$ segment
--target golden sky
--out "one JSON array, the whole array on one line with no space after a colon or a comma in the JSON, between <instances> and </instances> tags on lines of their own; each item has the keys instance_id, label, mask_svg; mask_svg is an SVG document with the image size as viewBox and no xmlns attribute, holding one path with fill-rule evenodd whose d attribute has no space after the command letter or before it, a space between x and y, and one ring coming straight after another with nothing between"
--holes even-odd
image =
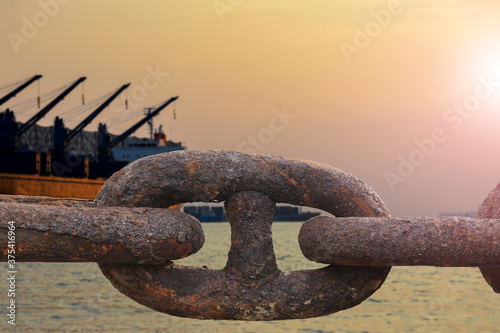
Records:
<instances>
[{"instance_id":1,"label":"golden sky","mask_svg":"<svg viewBox=\"0 0 500 333\"><path fill-rule=\"evenodd\" d=\"M127 111L117 103L103 113L89 128L95 129L99 121L104 122L117 134L132 126L131 122L113 126L110 118L138 111L178 94L177 119L173 121L171 107L156 120L156 125L162 123L174 140L184 141L189 149L218 149L254 151L316 161L338 167L363 179L379 193L393 215L434 215L445 211L460 212L474 211L500 180L500 83L500 5L497 1L431 0L396 1L258 0L182 1L160 0L63 0L1 0L0 5L0 86L38 74L44 75L41 84L42 93L51 91L81 76L88 76L84 89L88 101L99 97L130 81L129 99L133 108ZM82 88L77 88L74 93L49 114L40 124L51 125L55 116L78 105ZM34 85L17 97L10 105L36 97L38 87ZM65 121L68 127L75 127L84 115ZM20 121L28 120L29 113L17 116ZM145 97L137 94L149 86ZM147 135L144 127L137 134Z\"/></svg>"}]
</instances>

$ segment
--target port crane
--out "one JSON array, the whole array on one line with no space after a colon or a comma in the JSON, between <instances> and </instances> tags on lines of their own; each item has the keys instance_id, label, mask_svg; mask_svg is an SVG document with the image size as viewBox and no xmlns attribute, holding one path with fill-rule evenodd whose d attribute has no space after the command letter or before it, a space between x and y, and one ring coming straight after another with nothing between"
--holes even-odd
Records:
<instances>
[{"instance_id":1,"label":"port crane","mask_svg":"<svg viewBox=\"0 0 500 333\"><path fill-rule=\"evenodd\" d=\"M35 75L22 84L0 99L0 105L4 104L5 103L15 96L34 82L42 78L42 75Z\"/></svg>"},{"instance_id":2,"label":"port crane","mask_svg":"<svg viewBox=\"0 0 500 333\"><path fill-rule=\"evenodd\" d=\"M55 143L53 148L55 153L63 154L70 141L88 125L111 103L126 89L130 86L130 82L121 87L107 99L95 110L79 124L69 133L66 135L65 131L63 131L64 134L60 137L55 139Z\"/></svg>"},{"instance_id":3,"label":"port crane","mask_svg":"<svg viewBox=\"0 0 500 333\"><path fill-rule=\"evenodd\" d=\"M28 130L40 120L51 110L69 94L73 90L82 82L86 80L86 77L81 77L73 83L67 88L59 95L55 98L45 107L20 127L17 131L14 136L17 143L20 136Z\"/></svg>"},{"instance_id":4,"label":"port crane","mask_svg":"<svg viewBox=\"0 0 500 333\"><path fill-rule=\"evenodd\" d=\"M123 133L108 143L99 146L99 159L105 158L109 157L110 150L114 147L120 143L132 134L151 119L156 116L165 108L170 104L175 101L180 97L178 96L171 98L146 116L146 117L142 119Z\"/></svg>"}]
</instances>

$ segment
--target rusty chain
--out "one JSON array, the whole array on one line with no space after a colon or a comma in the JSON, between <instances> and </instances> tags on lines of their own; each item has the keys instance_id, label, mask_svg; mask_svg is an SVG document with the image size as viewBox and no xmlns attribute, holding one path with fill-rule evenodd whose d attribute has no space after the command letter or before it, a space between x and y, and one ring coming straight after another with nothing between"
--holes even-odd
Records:
<instances>
[{"instance_id":1,"label":"rusty chain","mask_svg":"<svg viewBox=\"0 0 500 333\"><path fill-rule=\"evenodd\" d=\"M16 221L17 261L96 262L115 288L137 302L155 310L177 316L206 319L249 320L271 320L315 317L329 314L355 306L369 297L382 285L393 265L427 265L453 267L478 267L495 292L500 292L500 239L497 226L500 221L500 184L486 199L479 210L477 219L454 217L415 217L399 218L391 217L379 196L362 181L340 170L321 164L266 155L253 155L222 151L180 151L147 157L133 163L113 175L105 184L94 201L15 196L0 196L0 235L6 240L9 221ZM204 236L201 224L193 217L167 207L188 202L223 202L231 225L231 246L226 267L221 270L183 266L170 262L196 253L203 246ZM316 217L303 224L299 236L299 245L307 259L331 265L321 269L287 272L278 269L272 243L272 219L276 203L287 203L321 209L332 214L336 218ZM3 246L4 260L8 249Z\"/></svg>"},{"instance_id":2,"label":"rusty chain","mask_svg":"<svg viewBox=\"0 0 500 333\"><path fill-rule=\"evenodd\" d=\"M204 236L201 227L194 217L174 210L147 208L132 208L116 207L104 209L97 208L92 202L39 198L45 204L33 205L33 198L28 198L7 196L1 199L0 210L0 235L7 240L8 221L16 221L16 238L19 245L17 253L18 261L57 262L89 262L112 263L163 264L170 260L183 258L197 252L203 246ZM3 256L7 257L6 248Z\"/></svg>"}]
</instances>

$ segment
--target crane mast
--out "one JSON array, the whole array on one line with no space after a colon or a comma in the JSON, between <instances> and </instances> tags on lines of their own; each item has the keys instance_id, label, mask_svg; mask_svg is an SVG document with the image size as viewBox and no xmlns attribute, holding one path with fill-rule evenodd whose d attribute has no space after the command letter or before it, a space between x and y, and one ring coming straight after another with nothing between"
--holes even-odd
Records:
<instances>
[{"instance_id":1,"label":"crane mast","mask_svg":"<svg viewBox=\"0 0 500 333\"><path fill-rule=\"evenodd\" d=\"M5 96L0 99L0 105L4 104L5 103L15 96L20 92L26 88L34 82L42 78L42 75L36 75L9 93Z\"/></svg>"},{"instance_id":2,"label":"crane mast","mask_svg":"<svg viewBox=\"0 0 500 333\"><path fill-rule=\"evenodd\" d=\"M15 134L16 141L18 141L19 137L40 120L51 110L60 102L74 89L82 82L86 80L86 77L81 77L72 84L53 100L45 107L25 123L21 126Z\"/></svg>"},{"instance_id":3,"label":"crane mast","mask_svg":"<svg viewBox=\"0 0 500 333\"><path fill-rule=\"evenodd\" d=\"M124 140L142 126L151 119L157 115L166 107L173 102L178 99L178 96L170 98L170 99L140 121L126 131L122 134L112 141L111 141L107 147L107 149L109 149L115 146Z\"/></svg>"},{"instance_id":4,"label":"crane mast","mask_svg":"<svg viewBox=\"0 0 500 333\"><path fill-rule=\"evenodd\" d=\"M70 141L88 125L111 103L127 88L130 86L130 82L121 87L107 99L95 110L79 124L64 138L60 139L54 146L55 151L59 153L63 153L66 147Z\"/></svg>"}]
</instances>

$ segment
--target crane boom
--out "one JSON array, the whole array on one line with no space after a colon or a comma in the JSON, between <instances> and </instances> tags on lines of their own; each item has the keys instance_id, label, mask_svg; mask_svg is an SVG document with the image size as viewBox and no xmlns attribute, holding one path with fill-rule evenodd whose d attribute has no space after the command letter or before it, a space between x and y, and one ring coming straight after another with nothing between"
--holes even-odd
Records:
<instances>
[{"instance_id":1,"label":"crane boom","mask_svg":"<svg viewBox=\"0 0 500 333\"><path fill-rule=\"evenodd\" d=\"M157 115L166 107L171 103L178 99L179 95L178 96L170 98L170 99L140 121L126 131L115 139L109 143L108 147L107 148L109 149L115 146L124 140L142 126L148 121L152 118Z\"/></svg>"},{"instance_id":2,"label":"crane boom","mask_svg":"<svg viewBox=\"0 0 500 333\"><path fill-rule=\"evenodd\" d=\"M27 87L34 82L42 78L42 75L36 75L9 93L5 96L0 99L0 105L4 104L5 103L12 98L16 96L16 95Z\"/></svg>"},{"instance_id":3,"label":"crane boom","mask_svg":"<svg viewBox=\"0 0 500 333\"><path fill-rule=\"evenodd\" d=\"M93 112L78 125L72 130L64 140L64 145L67 145L70 140L71 140L89 124L109 105L112 101L118 97L120 93L130 86L130 83L124 85L120 88Z\"/></svg>"},{"instance_id":4,"label":"crane boom","mask_svg":"<svg viewBox=\"0 0 500 333\"><path fill-rule=\"evenodd\" d=\"M86 80L86 77L81 77L72 84L53 100L45 107L19 128L15 135L16 139L17 138L24 133L41 119L61 101L75 88L82 82Z\"/></svg>"}]
</instances>

